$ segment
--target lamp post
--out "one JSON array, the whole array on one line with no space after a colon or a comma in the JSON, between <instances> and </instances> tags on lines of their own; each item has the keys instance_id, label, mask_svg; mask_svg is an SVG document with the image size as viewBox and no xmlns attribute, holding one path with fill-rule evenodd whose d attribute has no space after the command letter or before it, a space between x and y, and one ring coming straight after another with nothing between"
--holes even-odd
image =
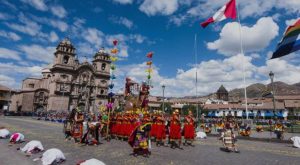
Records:
<instances>
[{"instance_id":1,"label":"lamp post","mask_svg":"<svg viewBox=\"0 0 300 165\"><path fill-rule=\"evenodd\" d=\"M270 70L269 76L271 80L272 90L273 104L274 112L276 112L275 96L274 85L273 81L274 79L274 73L271 71Z\"/></svg>"},{"instance_id":2,"label":"lamp post","mask_svg":"<svg viewBox=\"0 0 300 165\"><path fill-rule=\"evenodd\" d=\"M164 95L165 87L167 86L163 85L162 84L163 96L163 103L162 108L164 113L165 111L165 105L164 101L165 101Z\"/></svg>"}]
</instances>

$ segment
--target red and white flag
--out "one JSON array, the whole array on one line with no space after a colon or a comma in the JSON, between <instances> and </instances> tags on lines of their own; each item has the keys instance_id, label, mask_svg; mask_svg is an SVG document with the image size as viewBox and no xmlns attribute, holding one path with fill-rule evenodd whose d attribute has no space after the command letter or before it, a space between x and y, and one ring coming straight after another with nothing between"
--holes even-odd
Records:
<instances>
[{"instance_id":1,"label":"red and white flag","mask_svg":"<svg viewBox=\"0 0 300 165\"><path fill-rule=\"evenodd\" d=\"M215 13L213 17L211 17L204 22L201 23L201 26L204 28L211 23L218 22L224 20L228 18L236 19L237 15L236 7L236 3L235 0L230 0L230 1Z\"/></svg>"}]
</instances>

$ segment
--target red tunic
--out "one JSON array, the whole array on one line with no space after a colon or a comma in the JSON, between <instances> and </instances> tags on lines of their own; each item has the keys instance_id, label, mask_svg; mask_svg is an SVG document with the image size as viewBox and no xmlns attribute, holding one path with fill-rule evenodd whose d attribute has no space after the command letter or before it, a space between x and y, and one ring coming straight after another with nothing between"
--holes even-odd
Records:
<instances>
[{"instance_id":1,"label":"red tunic","mask_svg":"<svg viewBox=\"0 0 300 165\"><path fill-rule=\"evenodd\" d=\"M157 122L156 121L152 124L150 134L151 137L156 137L157 135Z\"/></svg>"},{"instance_id":2,"label":"red tunic","mask_svg":"<svg viewBox=\"0 0 300 165\"><path fill-rule=\"evenodd\" d=\"M75 125L74 123L72 134L73 138L81 138L83 134L83 122L84 118L83 114L79 113L77 113L75 117Z\"/></svg>"},{"instance_id":3,"label":"red tunic","mask_svg":"<svg viewBox=\"0 0 300 165\"><path fill-rule=\"evenodd\" d=\"M131 132L131 124L130 117L128 116L126 116L124 128L125 130L124 131L124 135L125 137L129 137Z\"/></svg>"},{"instance_id":4,"label":"red tunic","mask_svg":"<svg viewBox=\"0 0 300 165\"><path fill-rule=\"evenodd\" d=\"M163 118L161 117L157 117L156 126L157 124L156 128L157 126L156 131L156 139L158 140L162 140L166 138L166 130L164 122L165 122Z\"/></svg>"},{"instance_id":5,"label":"red tunic","mask_svg":"<svg viewBox=\"0 0 300 165\"><path fill-rule=\"evenodd\" d=\"M170 129L170 140L174 140L181 139L181 127L180 123L179 116L175 115L174 114L171 120Z\"/></svg>"},{"instance_id":6,"label":"red tunic","mask_svg":"<svg viewBox=\"0 0 300 165\"><path fill-rule=\"evenodd\" d=\"M117 118L115 132L116 130L116 135L119 136L121 136L121 131L122 127L121 129L122 121L122 120L121 116L118 116Z\"/></svg>"},{"instance_id":7,"label":"red tunic","mask_svg":"<svg viewBox=\"0 0 300 165\"><path fill-rule=\"evenodd\" d=\"M184 131L184 138L188 140L190 140L194 139L195 135L194 120L191 116L187 116L186 118L185 116Z\"/></svg>"}]
</instances>

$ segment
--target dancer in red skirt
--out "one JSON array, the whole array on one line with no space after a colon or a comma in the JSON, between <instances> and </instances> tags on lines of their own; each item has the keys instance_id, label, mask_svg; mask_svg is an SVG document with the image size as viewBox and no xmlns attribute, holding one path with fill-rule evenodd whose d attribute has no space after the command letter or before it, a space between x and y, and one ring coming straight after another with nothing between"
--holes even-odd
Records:
<instances>
[{"instance_id":1,"label":"dancer in red skirt","mask_svg":"<svg viewBox=\"0 0 300 165\"><path fill-rule=\"evenodd\" d=\"M166 133L165 120L162 114L159 116L157 116L156 120L155 124L156 122L156 144L157 146L164 145L164 142L166 138Z\"/></svg>"},{"instance_id":2,"label":"dancer in red skirt","mask_svg":"<svg viewBox=\"0 0 300 165\"><path fill-rule=\"evenodd\" d=\"M176 146L181 149L183 148L180 147L181 143L181 125L180 121L179 110L175 110L175 113L174 111L171 119L170 128L170 132L169 139L170 137L171 148L176 148ZM178 141L178 145L177 143Z\"/></svg>"},{"instance_id":3,"label":"dancer in red skirt","mask_svg":"<svg viewBox=\"0 0 300 165\"><path fill-rule=\"evenodd\" d=\"M188 144L192 145L193 140L194 142L195 134L195 120L193 116L192 111L189 111L188 115L185 117L184 124L184 133L185 143L183 144Z\"/></svg>"},{"instance_id":4,"label":"dancer in red skirt","mask_svg":"<svg viewBox=\"0 0 300 165\"><path fill-rule=\"evenodd\" d=\"M156 112L155 112L152 119L152 124L150 134L151 138L156 139L157 133L157 124L156 119L157 121L157 116L158 116Z\"/></svg>"}]
</instances>

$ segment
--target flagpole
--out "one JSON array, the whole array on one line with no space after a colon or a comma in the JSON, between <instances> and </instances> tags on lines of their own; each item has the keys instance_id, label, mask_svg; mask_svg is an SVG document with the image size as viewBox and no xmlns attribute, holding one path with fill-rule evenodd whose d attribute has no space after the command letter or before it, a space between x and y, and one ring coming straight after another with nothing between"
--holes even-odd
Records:
<instances>
[{"instance_id":1,"label":"flagpole","mask_svg":"<svg viewBox=\"0 0 300 165\"><path fill-rule=\"evenodd\" d=\"M195 66L196 70L195 77L195 81L196 97L196 106L197 122L199 119L199 114L198 103L198 99L197 101L198 97L198 87L197 72L197 34L195 34L194 48L195 50L194 49L195 57Z\"/></svg>"},{"instance_id":2,"label":"flagpole","mask_svg":"<svg viewBox=\"0 0 300 165\"><path fill-rule=\"evenodd\" d=\"M246 119L248 119L248 106L247 97L246 82L245 67L245 58L246 58L244 54L243 44L242 33L242 28L240 19L239 8L238 0L236 0L237 15L239 24L240 41L240 50L243 57L242 63L243 67L243 77L244 89L244 93L246 108Z\"/></svg>"}]
</instances>

